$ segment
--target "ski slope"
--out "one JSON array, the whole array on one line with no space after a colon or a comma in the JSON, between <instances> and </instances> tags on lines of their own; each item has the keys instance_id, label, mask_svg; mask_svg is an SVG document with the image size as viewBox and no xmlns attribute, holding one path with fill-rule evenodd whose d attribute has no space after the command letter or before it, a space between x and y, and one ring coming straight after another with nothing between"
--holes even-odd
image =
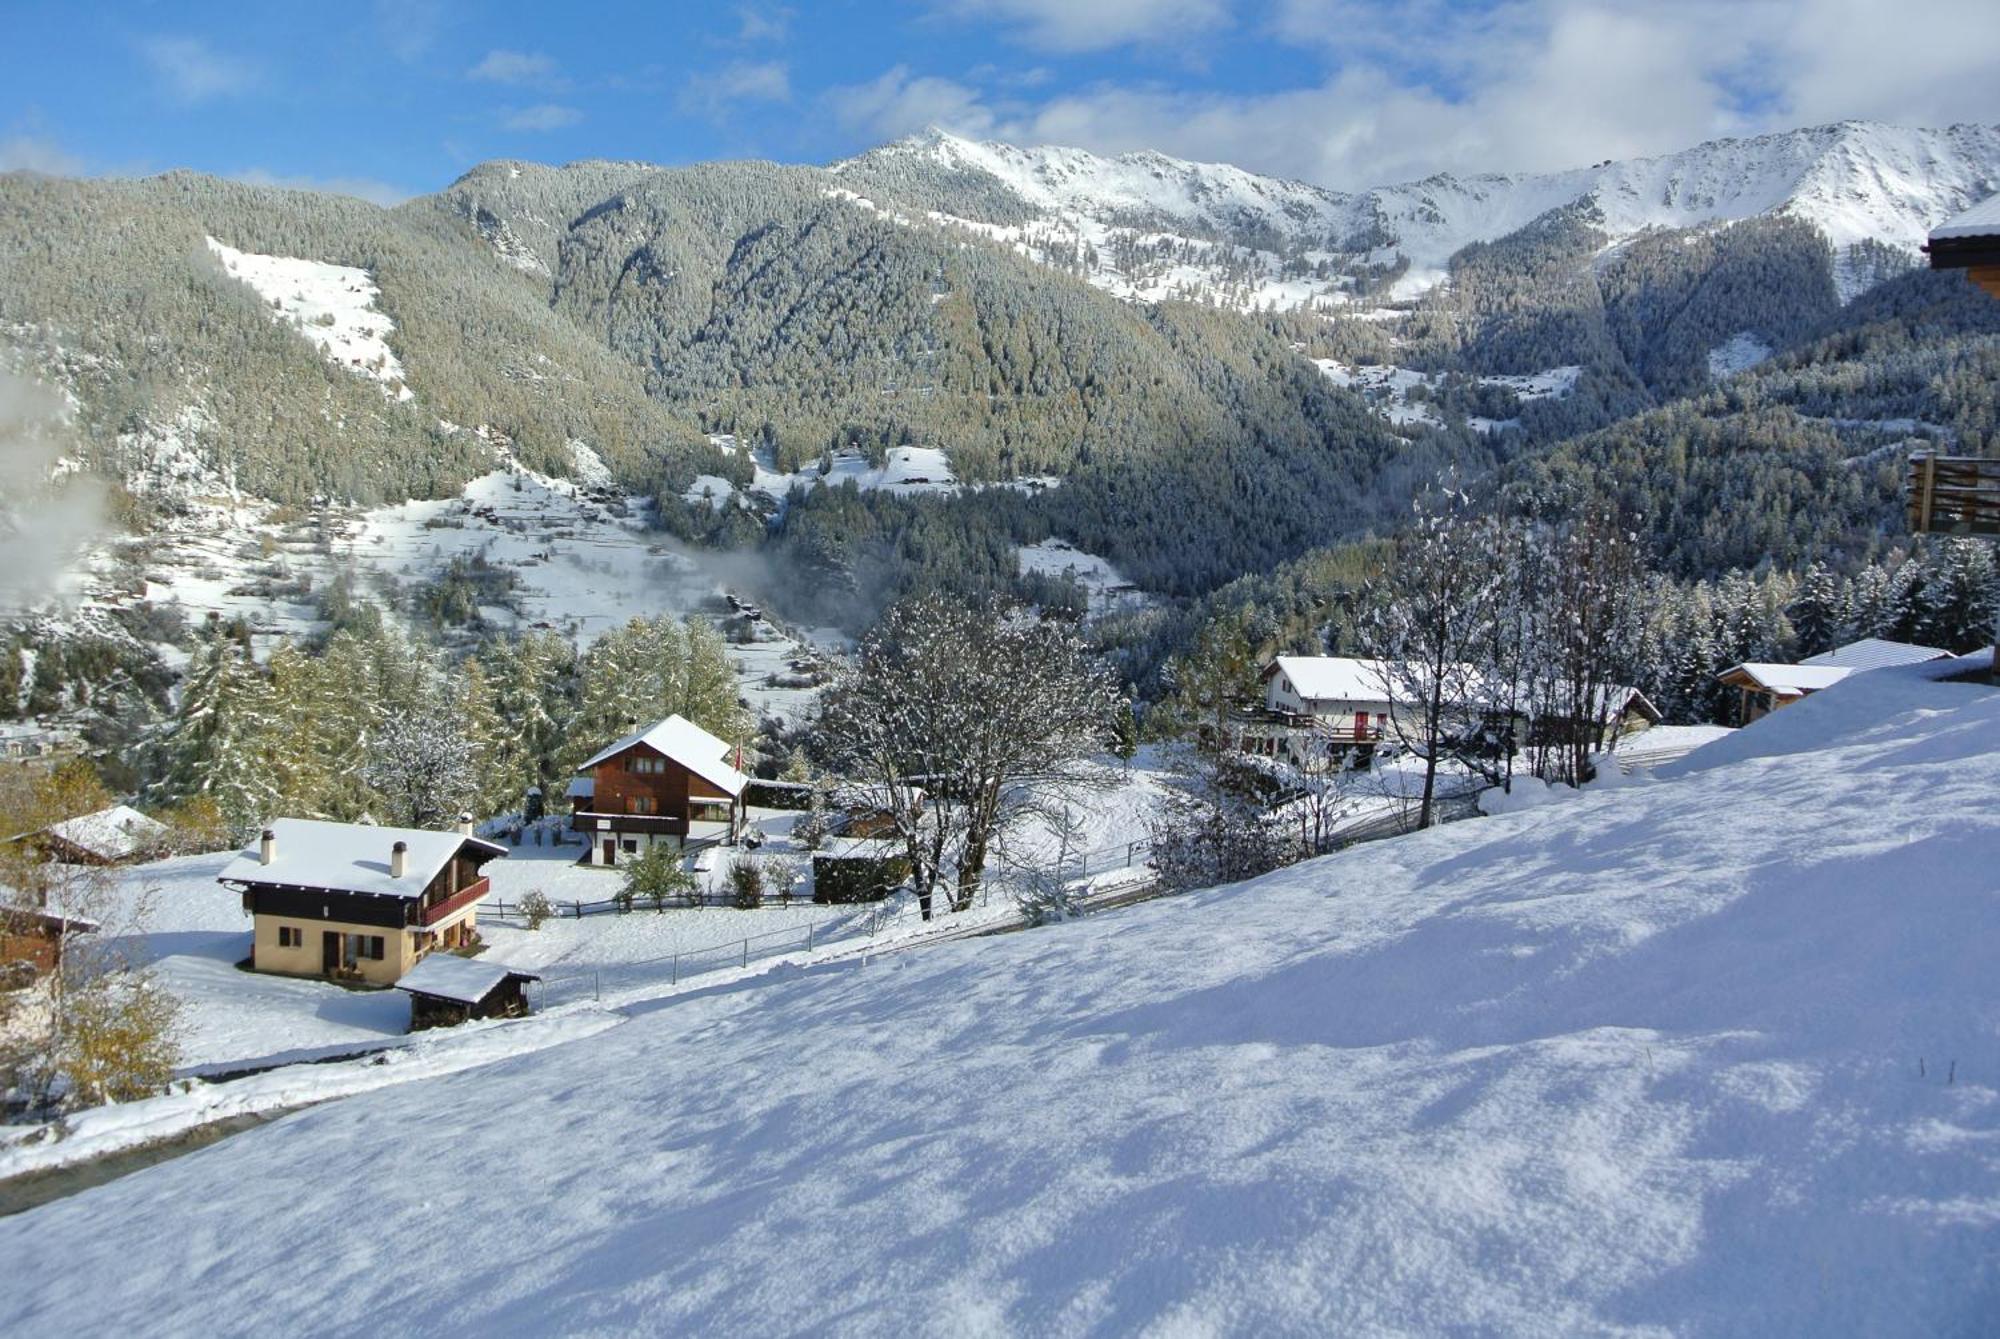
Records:
<instances>
[{"instance_id":1,"label":"ski slope","mask_svg":"<svg viewBox=\"0 0 2000 1339\"><path fill-rule=\"evenodd\" d=\"M1016 935L768 975L627 1010L626 1022L533 1053L329 1103L0 1223L0 1330L12 1335L153 1334L333 1333L1342 1334L1977 1334L2000 1309L2000 985L1990 964L2000 918L1992 871L2000 851L2000 692L1932 680L1929 666L1864 673L1625 786L1344 852L1250 882Z\"/></svg>"}]
</instances>

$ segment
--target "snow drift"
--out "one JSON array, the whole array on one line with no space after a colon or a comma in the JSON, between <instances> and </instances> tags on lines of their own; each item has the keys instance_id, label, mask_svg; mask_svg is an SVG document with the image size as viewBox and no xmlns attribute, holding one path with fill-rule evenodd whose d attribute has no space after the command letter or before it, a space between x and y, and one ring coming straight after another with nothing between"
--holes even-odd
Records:
<instances>
[{"instance_id":1,"label":"snow drift","mask_svg":"<svg viewBox=\"0 0 2000 1339\"><path fill-rule=\"evenodd\" d=\"M526 1057L325 1105L0 1224L0 1328L11 1334L254 1332L272 1323L323 1333L1023 1332L1973 1333L2000 1315L2000 982L1992 971L2000 829L2000 692L1928 679L1927 668L1867 672L1664 769L1679 775L1342 853L1241 885L1034 932L771 977L634 1009L624 1025Z\"/></svg>"}]
</instances>

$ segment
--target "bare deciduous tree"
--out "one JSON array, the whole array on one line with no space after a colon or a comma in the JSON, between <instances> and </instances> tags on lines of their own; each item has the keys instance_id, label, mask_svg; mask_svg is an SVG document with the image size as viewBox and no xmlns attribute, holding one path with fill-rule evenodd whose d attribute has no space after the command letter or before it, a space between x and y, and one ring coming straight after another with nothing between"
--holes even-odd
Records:
<instances>
[{"instance_id":1,"label":"bare deciduous tree","mask_svg":"<svg viewBox=\"0 0 2000 1339\"><path fill-rule=\"evenodd\" d=\"M1073 629L996 603L971 603L930 594L894 606L863 641L855 661L840 673L824 698L818 729L830 758L886 812L911 868L911 880L926 917L939 882L949 873L955 878L954 911L970 906L997 836L1032 805L1107 782L1106 770L1088 765L1109 743L1118 700L1114 682Z\"/></svg>"}]
</instances>

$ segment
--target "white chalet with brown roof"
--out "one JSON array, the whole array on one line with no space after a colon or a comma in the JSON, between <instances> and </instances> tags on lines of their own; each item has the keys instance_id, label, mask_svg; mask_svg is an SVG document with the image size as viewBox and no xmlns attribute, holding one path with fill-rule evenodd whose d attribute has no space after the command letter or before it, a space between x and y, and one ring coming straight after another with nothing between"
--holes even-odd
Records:
<instances>
[{"instance_id":1,"label":"white chalet with brown roof","mask_svg":"<svg viewBox=\"0 0 2000 1339\"><path fill-rule=\"evenodd\" d=\"M587 848L583 864L613 865L659 844L677 850L690 843L709 844L734 841L740 831L747 777L729 762L730 745L677 714L617 740L583 762L568 791L573 805L571 828L584 837Z\"/></svg>"}]
</instances>

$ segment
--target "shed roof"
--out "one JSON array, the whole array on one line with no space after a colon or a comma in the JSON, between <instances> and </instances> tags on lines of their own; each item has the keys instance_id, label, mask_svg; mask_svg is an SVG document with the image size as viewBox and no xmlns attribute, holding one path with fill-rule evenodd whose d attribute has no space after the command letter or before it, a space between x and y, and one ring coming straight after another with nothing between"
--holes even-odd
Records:
<instances>
[{"instance_id":1,"label":"shed roof","mask_svg":"<svg viewBox=\"0 0 2000 1339\"><path fill-rule=\"evenodd\" d=\"M468 846L483 860L507 854L505 846L459 833L287 818L280 818L269 825L276 838L273 863L263 865L256 846L241 852L218 875L219 882L284 885L403 897L417 897L451 858ZM405 872L400 880L389 876L392 845L399 840L407 844Z\"/></svg>"},{"instance_id":2,"label":"shed roof","mask_svg":"<svg viewBox=\"0 0 2000 1339\"><path fill-rule=\"evenodd\" d=\"M1951 657L1952 653L1944 649L1875 638L1865 638L1838 647L1831 651L1806 658L1800 663L1806 666L1839 666L1854 669L1868 669L1924 662Z\"/></svg>"},{"instance_id":3,"label":"shed roof","mask_svg":"<svg viewBox=\"0 0 2000 1339\"><path fill-rule=\"evenodd\" d=\"M624 736L588 759L576 769L581 773L640 744L644 744L719 788L732 797L740 794L749 779L725 761L731 747L722 740L679 715L673 715L646 728Z\"/></svg>"},{"instance_id":4,"label":"shed roof","mask_svg":"<svg viewBox=\"0 0 2000 1339\"><path fill-rule=\"evenodd\" d=\"M106 860L122 859L157 845L169 835L166 826L128 806L120 804L102 810L56 823L47 829L48 834L74 847Z\"/></svg>"},{"instance_id":5,"label":"shed roof","mask_svg":"<svg viewBox=\"0 0 2000 1339\"><path fill-rule=\"evenodd\" d=\"M1974 205L1932 230L1929 235L1932 241L1944 241L1975 237L2000 237L2000 195L1993 195Z\"/></svg>"},{"instance_id":6,"label":"shed roof","mask_svg":"<svg viewBox=\"0 0 2000 1339\"><path fill-rule=\"evenodd\" d=\"M1829 687L1856 671L1852 666L1812 665L1748 662L1725 671L1717 677L1725 681L1787 696L1800 696Z\"/></svg>"},{"instance_id":7,"label":"shed roof","mask_svg":"<svg viewBox=\"0 0 2000 1339\"><path fill-rule=\"evenodd\" d=\"M482 959L464 958L446 953L431 953L395 983L398 990L477 1005L508 979L541 980L538 974Z\"/></svg>"},{"instance_id":8,"label":"shed roof","mask_svg":"<svg viewBox=\"0 0 2000 1339\"><path fill-rule=\"evenodd\" d=\"M1380 660L1342 657L1278 656L1265 671L1266 678L1274 671L1284 672L1301 698L1316 700L1387 701L1388 695L1383 664Z\"/></svg>"}]
</instances>

